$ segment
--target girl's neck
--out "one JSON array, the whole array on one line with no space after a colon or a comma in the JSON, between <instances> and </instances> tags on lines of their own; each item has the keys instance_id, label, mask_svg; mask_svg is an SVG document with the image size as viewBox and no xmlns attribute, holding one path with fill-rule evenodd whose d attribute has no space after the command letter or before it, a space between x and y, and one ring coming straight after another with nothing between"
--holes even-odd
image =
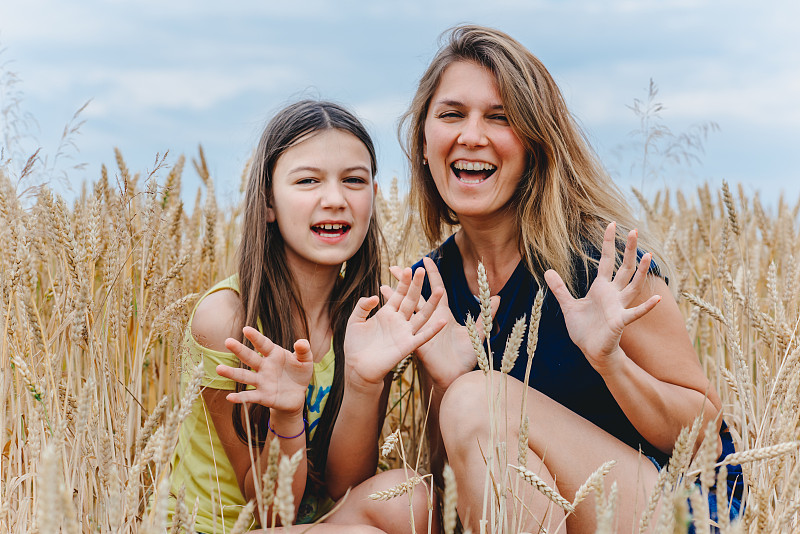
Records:
<instances>
[{"instance_id":1,"label":"girl's neck","mask_svg":"<svg viewBox=\"0 0 800 534\"><path fill-rule=\"evenodd\" d=\"M340 272L340 266L324 266L306 263L294 262L287 258L299 295L299 299L305 313L305 321L308 327L308 336L315 362L319 362L328 351L332 332L329 310L330 297ZM302 319L295 324L303 325Z\"/></svg>"},{"instance_id":2,"label":"girl's neck","mask_svg":"<svg viewBox=\"0 0 800 534\"><path fill-rule=\"evenodd\" d=\"M494 217L489 220L461 220L461 229L456 233L455 240L461 254L466 279L470 289L474 294L478 295L477 272L478 263L482 262L486 270L488 283L492 294L497 294L504 286L513 273L521 258L519 247L519 228L512 212L506 217Z\"/></svg>"}]
</instances>

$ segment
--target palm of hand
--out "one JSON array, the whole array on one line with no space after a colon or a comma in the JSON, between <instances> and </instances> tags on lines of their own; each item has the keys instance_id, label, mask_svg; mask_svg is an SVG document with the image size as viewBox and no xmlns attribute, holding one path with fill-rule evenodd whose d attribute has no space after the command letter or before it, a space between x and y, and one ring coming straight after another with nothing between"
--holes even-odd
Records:
<instances>
[{"instance_id":1,"label":"palm of hand","mask_svg":"<svg viewBox=\"0 0 800 534\"><path fill-rule=\"evenodd\" d=\"M620 296L620 291L609 281L596 279L591 286L586 296L581 299L573 300L562 306L565 322L571 339L582 351L592 365L603 365L607 356L613 352L618 345L625 325L622 315L625 307Z\"/></svg>"},{"instance_id":2,"label":"palm of hand","mask_svg":"<svg viewBox=\"0 0 800 534\"><path fill-rule=\"evenodd\" d=\"M384 306L365 322L354 322L348 325L345 340L345 351L347 355L348 363L353 369L364 381L372 383L381 382L388 372L400 361L414 350L414 345L412 341L414 332L411 323L398 314Z\"/></svg>"},{"instance_id":3,"label":"palm of hand","mask_svg":"<svg viewBox=\"0 0 800 534\"><path fill-rule=\"evenodd\" d=\"M661 299L655 294L639 305L631 306L639 296L649 269L651 254L645 254L636 268L636 249L637 233L634 229L629 233L621 266L614 274L614 265L616 253L615 223L610 223L606 230L597 275L584 298L574 300L558 274L551 270L545 272L545 280L558 301L564 315L565 323L571 339L582 351L591 365L598 370L606 369L620 353L619 345L624 327L649 312Z\"/></svg>"},{"instance_id":4,"label":"palm of hand","mask_svg":"<svg viewBox=\"0 0 800 534\"><path fill-rule=\"evenodd\" d=\"M446 387L461 375L474 369L477 363L477 356L474 352L467 328L456 321L445 300L436 313L440 313L447 322L444 328L431 340L417 349L417 354L425 369L435 383Z\"/></svg>"},{"instance_id":5,"label":"palm of hand","mask_svg":"<svg viewBox=\"0 0 800 534\"><path fill-rule=\"evenodd\" d=\"M400 276L398 286L394 291L384 285L381 290L387 301L371 318L369 314L379 302L378 296L361 299L349 319L344 342L348 375L366 385L380 384L394 366L441 330L444 325L444 319L434 315L443 291L436 291L428 302L417 311L425 272L421 268L413 277L410 269L405 269Z\"/></svg>"},{"instance_id":6,"label":"palm of hand","mask_svg":"<svg viewBox=\"0 0 800 534\"><path fill-rule=\"evenodd\" d=\"M302 410L306 397L307 389L313 375L313 361L299 361L296 354L287 350L282 347L275 345L275 349L263 357L261 364L255 373L254 387L259 397L259 403L279 411L291 412Z\"/></svg>"},{"instance_id":7,"label":"palm of hand","mask_svg":"<svg viewBox=\"0 0 800 534\"><path fill-rule=\"evenodd\" d=\"M226 342L226 347L238 357L249 369L231 367L223 365L217 366L217 374L254 388L228 395L228 400L239 403L244 402L255 403L283 412L300 412L304 406L307 388L313 375L313 358L308 341L300 339L294 345L295 353L277 345L253 328L246 327L242 330L246 338L252 342L254 349L249 348L237 340L229 338Z\"/></svg>"}]
</instances>

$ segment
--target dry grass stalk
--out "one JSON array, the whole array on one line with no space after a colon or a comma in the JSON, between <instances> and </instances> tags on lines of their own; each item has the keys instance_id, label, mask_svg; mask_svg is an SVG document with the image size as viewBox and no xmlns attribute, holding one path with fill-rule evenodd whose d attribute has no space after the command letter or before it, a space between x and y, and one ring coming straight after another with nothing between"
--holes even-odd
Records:
<instances>
[{"instance_id":1,"label":"dry grass stalk","mask_svg":"<svg viewBox=\"0 0 800 534\"><path fill-rule=\"evenodd\" d=\"M415 476L410 479L403 482L389 489L376 492L369 495L368 498L372 500L383 501L388 500L407 493L418 484L422 483L423 479L421 476Z\"/></svg>"},{"instance_id":2,"label":"dry grass stalk","mask_svg":"<svg viewBox=\"0 0 800 534\"><path fill-rule=\"evenodd\" d=\"M457 510L456 508L458 499L457 486L454 472L448 463L446 464L443 471L444 487L444 492L442 508L443 528L445 534L453 534L457 523Z\"/></svg>"},{"instance_id":3,"label":"dry grass stalk","mask_svg":"<svg viewBox=\"0 0 800 534\"><path fill-rule=\"evenodd\" d=\"M574 513L574 506L556 491L548 486L544 480L543 480L535 473L522 466L508 465L519 473L522 478L550 500L569 513Z\"/></svg>"}]
</instances>

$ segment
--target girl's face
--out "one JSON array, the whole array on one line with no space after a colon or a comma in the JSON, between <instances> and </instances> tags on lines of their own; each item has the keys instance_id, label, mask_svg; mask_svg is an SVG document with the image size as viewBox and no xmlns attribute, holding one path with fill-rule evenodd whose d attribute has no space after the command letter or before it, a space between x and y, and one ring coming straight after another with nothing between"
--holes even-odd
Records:
<instances>
[{"instance_id":1,"label":"girl's face","mask_svg":"<svg viewBox=\"0 0 800 534\"><path fill-rule=\"evenodd\" d=\"M528 157L525 149L509 124L494 76L488 69L473 62L457 61L446 68L429 105L424 128L424 153L437 189L443 200L458 216L462 222L469 217L481 218L498 214L508 206L526 169Z\"/></svg>"},{"instance_id":2,"label":"girl's face","mask_svg":"<svg viewBox=\"0 0 800 534\"><path fill-rule=\"evenodd\" d=\"M355 254L365 238L371 218L376 185L371 175L371 157L365 145L354 135L337 129L327 129L309 135L284 152L277 160L273 173L272 187L273 203L269 211L269 222L276 222L284 240L287 259L291 265L312 264L319 266L338 266Z\"/></svg>"}]
</instances>

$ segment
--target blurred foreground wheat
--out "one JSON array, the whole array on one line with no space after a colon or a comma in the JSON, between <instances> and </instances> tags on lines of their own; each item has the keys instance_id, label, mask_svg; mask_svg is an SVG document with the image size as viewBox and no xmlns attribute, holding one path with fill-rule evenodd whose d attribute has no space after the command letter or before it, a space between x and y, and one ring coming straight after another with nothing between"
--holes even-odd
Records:
<instances>
[{"instance_id":1,"label":"blurred foreground wheat","mask_svg":"<svg viewBox=\"0 0 800 534\"><path fill-rule=\"evenodd\" d=\"M126 532L181 530L191 523L192 503L184 503L183 525L166 525L159 502L163 502L169 463L186 400L177 399L181 332L196 297L217 280L233 272L240 210L217 208L214 186L201 151L193 165L204 183L190 212L181 201L182 156L168 169L160 164L147 177L131 173L118 151L115 171L104 171L95 184L87 185L73 206L43 187L30 205L22 206L10 178L0 169L0 327L0 532ZM800 527L800 462L798 457L800 384L800 353L797 336L800 278L797 217L800 203L765 209L757 198L702 186L694 194L661 191L651 199L640 198L648 229L662 237L677 268L672 286L678 291L689 331L706 372L720 392L749 486L743 522L722 529L746 532L797 531ZM411 365L397 371L385 432L397 429L411 464L424 451L422 435L424 416ZM402 239L401 224L406 208L394 182L387 196L379 198L379 210L387 245L386 264L411 265L427 247ZM675 472L664 480L662 495L675 512L652 520L660 532L686 531L688 524L681 511L688 489ZM684 460L680 470L709 473L700 453L692 464ZM402 460L393 452L384 466L398 466ZM452 510L445 505L448 529L453 522ZM613 490L604 502L612 504Z\"/></svg>"}]
</instances>

